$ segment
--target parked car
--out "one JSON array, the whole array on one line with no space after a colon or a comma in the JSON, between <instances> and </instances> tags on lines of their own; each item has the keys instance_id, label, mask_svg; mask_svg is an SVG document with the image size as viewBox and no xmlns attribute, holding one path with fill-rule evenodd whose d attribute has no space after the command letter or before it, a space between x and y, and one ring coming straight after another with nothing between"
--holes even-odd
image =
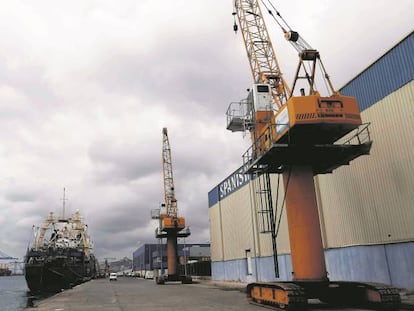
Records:
<instances>
[{"instance_id":1,"label":"parked car","mask_svg":"<svg viewBox=\"0 0 414 311\"><path fill-rule=\"evenodd\" d=\"M152 279L154 278L154 274L153 271L146 271L145 275L145 279Z\"/></svg>"},{"instance_id":2,"label":"parked car","mask_svg":"<svg viewBox=\"0 0 414 311\"><path fill-rule=\"evenodd\" d=\"M117 273L110 273L109 280L110 281L117 281Z\"/></svg>"}]
</instances>

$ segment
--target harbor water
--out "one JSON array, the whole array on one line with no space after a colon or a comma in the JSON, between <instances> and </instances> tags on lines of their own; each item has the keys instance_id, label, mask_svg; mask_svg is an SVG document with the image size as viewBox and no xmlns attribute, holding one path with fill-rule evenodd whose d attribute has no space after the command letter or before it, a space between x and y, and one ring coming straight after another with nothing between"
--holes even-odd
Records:
<instances>
[{"instance_id":1,"label":"harbor water","mask_svg":"<svg viewBox=\"0 0 414 311\"><path fill-rule=\"evenodd\" d=\"M27 307L30 300L30 297L24 276L0 276L0 311L20 311Z\"/></svg>"}]
</instances>

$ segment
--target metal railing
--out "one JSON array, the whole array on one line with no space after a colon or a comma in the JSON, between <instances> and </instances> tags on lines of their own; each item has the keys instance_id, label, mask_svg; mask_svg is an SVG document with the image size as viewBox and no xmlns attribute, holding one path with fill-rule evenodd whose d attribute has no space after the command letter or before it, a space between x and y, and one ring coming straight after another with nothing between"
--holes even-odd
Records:
<instances>
[{"instance_id":1,"label":"metal railing","mask_svg":"<svg viewBox=\"0 0 414 311\"><path fill-rule=\"evenodd\" d=\"M284 134L287 128L286 136L287 134L287 145L290 141L289 130L290 132L290 125L287 123L279 123L277 124L271 124L267 127L265 132L255 140L255 141L247 150L242 156L244 165L247 166L251 165L258 157L264 154L271 149L272 145Z\"/></svg>"},{"instance_id":2,"label":"metal railing","mask_svg":"<svg viewBox=\"0 0 414 311\"><path fill-rule=\"evenodd\" d=\"M244 168L246 172L256 159L263 155L272 148L280 138L287 128L285 144L289 145L291 141L290 136L290 124L270 124L262 135L258 137L255 141L247 150L242 156ZM334 143L334 145L360 145L371 142L371 137L369 128L370 124L368 121L368 123L364 123Z\"/></svg>"},{"instance_id":3,"label":"metal railing","mask_svg":"<svg viewBox=\"0 0 414 311\"><path fill-rule=\"evenodd\" d=\"M347 145L357 144L360 145L366 143L371 142L369 127L371 123L369 121L368 123L364 123L354 130L338 141L339 142L344 141L340 144Z\"/></svg>"},{"instance_id":4,"label":"metal railing","mask_svg":"<svg viewBox=\"0 0 414 311\"><path fill-rule=\"evenodd\" d=\"M231 102L226 112L227 122L226 126L228 130L235 131L243 131L248 130L252 123L251 104L246 100L248 99L244 99L239 102Z\"/></svg>"}]
</instances>

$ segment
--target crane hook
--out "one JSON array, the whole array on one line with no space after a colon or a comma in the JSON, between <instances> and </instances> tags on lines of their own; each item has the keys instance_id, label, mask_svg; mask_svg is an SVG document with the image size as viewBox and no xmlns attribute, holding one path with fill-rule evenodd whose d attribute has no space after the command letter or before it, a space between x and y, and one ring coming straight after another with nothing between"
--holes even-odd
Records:
<instances>
[{"instance_id":1,"label":"crane hook","mask_svg":"<svg viewBox=\"0 0 414 311\"><path fill-rule=\"evenodd\" d=\"M233 28L234 31L237 35L238 28L238 24L237 26L235 15L238 13L234 12L232 14L234 19L234 23Z\"/></svg>"}]
</instances>

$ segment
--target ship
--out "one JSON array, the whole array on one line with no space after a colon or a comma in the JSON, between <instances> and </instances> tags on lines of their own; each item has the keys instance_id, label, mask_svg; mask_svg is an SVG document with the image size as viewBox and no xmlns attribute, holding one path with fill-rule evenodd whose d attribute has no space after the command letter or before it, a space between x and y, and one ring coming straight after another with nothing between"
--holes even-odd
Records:
<instances>
[{"instance_id":1,"label":"ship","mask_svg":"<svg viewBox=\"0 0 414 311\"><path fill-rule=\"evenodd\" d=\"M72 217L64 218L64 206L63 212L61 217L57 217L51 212L40 227L36 230L32 246L29 246L25 257L25 268L24 273L27 285L31 293L46 293L59 292L95 278L99 272L99 265L93 253L93 244L90 239L87 231L88 227L82 220L79 210L76 210Z\"/></svg>"}]
</instances>

